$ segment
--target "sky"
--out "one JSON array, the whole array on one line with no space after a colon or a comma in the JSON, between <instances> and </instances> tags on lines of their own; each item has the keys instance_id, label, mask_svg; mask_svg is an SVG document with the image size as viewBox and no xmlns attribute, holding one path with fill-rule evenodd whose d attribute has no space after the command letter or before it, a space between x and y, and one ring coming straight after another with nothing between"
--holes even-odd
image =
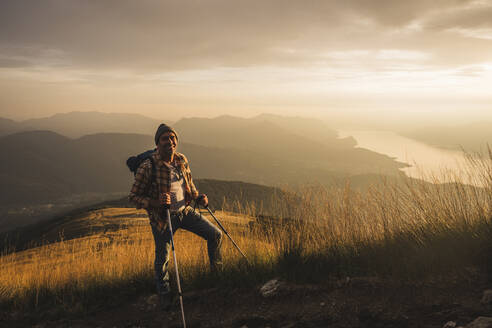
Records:
<instances>
[{"instance_id":1,"label":"sky","mask_svg":"<svg viewBox=\"0 0 492 328\"><path fill-rule=\"evenodd\" d=\"M141 0L137 1L121 0L1 0L0 5L0 116L17 120L73 111L136 112L159 119L174 119L190 116L210 117L225 114L249 117L261 113L296 115L353 121L430 122L451 123L492 119L492 1L444 0L419 0L405 1L383 0L308 0L302 1L270 0Z\"/></svg>"}]
</instances>

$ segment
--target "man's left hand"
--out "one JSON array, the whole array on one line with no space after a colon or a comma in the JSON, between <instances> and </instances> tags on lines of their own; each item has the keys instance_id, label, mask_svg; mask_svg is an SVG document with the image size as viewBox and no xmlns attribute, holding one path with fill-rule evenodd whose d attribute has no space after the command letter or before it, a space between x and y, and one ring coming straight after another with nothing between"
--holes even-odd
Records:
<instances>
[{"instance_id":1,"label":"man's left hand","mask_svg":"<svg viewBox=\"0 0 492 328\"><path fill-rule=\"evenodd\" d=\"M207 207L208 205L208 198L206 194L202 194L198 196L196 200L200 206Z\"/></svg>"}]
</instances>

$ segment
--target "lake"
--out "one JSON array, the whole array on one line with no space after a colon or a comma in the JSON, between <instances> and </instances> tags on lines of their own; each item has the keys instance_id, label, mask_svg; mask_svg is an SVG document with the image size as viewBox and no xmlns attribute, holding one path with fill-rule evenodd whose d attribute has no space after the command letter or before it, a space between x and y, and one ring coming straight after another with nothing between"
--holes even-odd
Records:
<instances>
[{"instance_id":1,"label":"lake","mask_svg":"<svg viewBox=\"0 0 492 328\"><path fill-rule=\"evenodd\" d=\"M473 183L472 179L466 177L465 170L467 161L465 159L463 152L438 148L406 137L401 136L396 133L388 131L348 130L339 130L339 136L342 137L352 136L357 142L357 147L363 148L390 156L398 161L411 165L411 167L402 169L409 177L420 178L432 182L436 179L441 182L446 182L455 181L455 175L461 176L462 181L468 183Z\"/></svg>"}]
</instances>

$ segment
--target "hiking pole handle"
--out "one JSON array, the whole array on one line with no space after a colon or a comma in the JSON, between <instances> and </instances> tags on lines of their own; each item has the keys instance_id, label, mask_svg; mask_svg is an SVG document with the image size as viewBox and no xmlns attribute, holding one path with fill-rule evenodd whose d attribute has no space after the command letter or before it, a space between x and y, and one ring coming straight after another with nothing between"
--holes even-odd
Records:
<instances>
[{"instance_id":1,"label":"hiking pole handle","mask_svg":"<svg viewBox=\"0 0 492 328\"><path fill-rule=\"evenodd\" d=\"M235 242L232 238L227 231L220 222L215 216L208 206L208 205L204 207L208 210L208 211L211 216L212 216L219 226L224 232L229 239L230 239L233 244L245 259L246 259L247 262L248 260L246 256L240 248Z\"/></svg>"}]
</instances>

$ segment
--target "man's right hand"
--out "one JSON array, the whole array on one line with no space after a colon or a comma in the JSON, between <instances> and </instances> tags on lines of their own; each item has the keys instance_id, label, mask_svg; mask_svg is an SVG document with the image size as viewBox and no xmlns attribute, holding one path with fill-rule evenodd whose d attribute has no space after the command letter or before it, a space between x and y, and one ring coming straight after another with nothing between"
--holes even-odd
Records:
<instances>
[{"instance_id":1,"label":"man's right hand","mask_svg":"<svg viewBox=\"0 0 492 328\"><path fill-rule=\"evenodd\" d=\"M171 203L171 197L169 193L162 193L159 199L154 199L150 200L150 205L154 208L158 208L162 207L166 205L170 205Z\"/></svg>"}]
</instances>

